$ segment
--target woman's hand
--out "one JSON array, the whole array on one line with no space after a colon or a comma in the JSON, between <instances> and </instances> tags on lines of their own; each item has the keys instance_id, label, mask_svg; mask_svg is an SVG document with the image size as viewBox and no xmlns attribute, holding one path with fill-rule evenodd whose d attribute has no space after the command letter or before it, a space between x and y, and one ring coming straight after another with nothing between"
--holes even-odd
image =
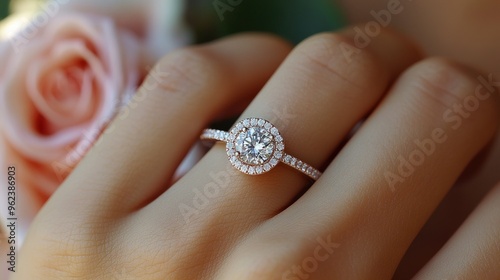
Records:
<instances>
[{"instance_id":1,"label":"woman's hand","mask_svg":"<svg viewBox=\"0 0 500 280\"><path fill-rule=\"evenodd\" d=\"M316 35L298 46L288 55L290 47L278 39L261 35L242 35L172 53L159 62L129 105L45 206L33 225L23 249L16 279L390 279L408 246L466 166L493 138L499 119L498 92L482 84L472 70L442 59L421 59L413 47L397 35L385 30L364 49L356 49L350 30L336 34ZM281 130L289 152L325 172L313 185L306 177L282 164L265 175L249 176L236 171L229 165L223 144L218 144L185 176L171 187L166 187L177 166L203 129L217 117L237 112L253 100L240 117L258 117L270 120ZM418 275L416 279L491 279L499 276L500 186L486 199L439 253ZM353 128L366 117L365 121L345 143ZM253 96L266 83L258 95Z\"/></svg>"}]
</instances>

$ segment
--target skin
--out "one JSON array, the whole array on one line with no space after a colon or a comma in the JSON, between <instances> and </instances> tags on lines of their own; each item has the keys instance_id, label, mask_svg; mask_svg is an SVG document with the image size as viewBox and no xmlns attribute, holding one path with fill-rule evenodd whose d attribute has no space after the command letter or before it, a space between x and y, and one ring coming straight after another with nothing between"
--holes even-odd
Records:
<instances>
[{"instance_id":1,"label":"skin","mask_svg":"<svg viewBox=\"0 0 500 280\"><path fill-rule=\"evenodd\" d=\"M444 56L479 70L486 73L499 73L500 57L497 52L500 48L500 38L497 31L500 20L498 16L500 9L500 2L493 0L458 0L451 2L444 0L421 0L417 1L403 0L337 0L336 2L341 6L351 24L368 22L374 20L371 10L377 12L388 9L388 3L399 2L402 9L400 13L391 15L389 26L403 33L416 42L426 55L437 56Z\"/></svg>"},{"instance_id":2,"label":"skin","mask_svg":"<svg viewBox=\"0 0 500 280\"><path fill-rule=\"evenodd\" d=\"M500 57L498 53L500 46L500 37L495 30L500 23L500 17L497 16L500 11L500 2L492 0L460 0L451 2L439 0L435 1L425 0L411 2L402 0L400 5L404 8L401 13L392 16L389 27L397 30L413 40L420 50L427 56L443 56L474 68L483 74L494 73L496 81L500 79ZM500 133L495 137L484 152L474 160L448 193L413 243L400 265L393 279L408 279L408 275L413 275L427 263L447 241L474 210L500 179L497 171L500 164ZM375 20L370 11L376 11L387 10L387 4L392 1L381 0L338 0L351 23L360 23Z\"/></svg>"},{"instance_id":3,"label":"skin","mask_svg":"<svg viewBox=\"0 0 500 280\"><path fill-rule=\"evenodd\" d=\"M338 46L354 47L352 27L340 32L315 35L293 49L280 39L261 34L245 34L173 52L157 63L156 70L167 74L160 82L149 76L140 92L140 100L127 116L119 117L48 202L34 221L21 253L18 272L13 275L14 279L391 279L405 253L432 213L474 157L489 144L496 132L500 114L498 90L491 92L457 128L443 117L444 112L473 95L479 86L477 71L444 58L424 58L414 45L396 32L384 30L368 46L348 59ZM323 176L314 184L301 174L281 165L264 175L250 176L231 171L223 144L217 144L188 174L171 186L167 184L184 155L206 126L234 107L246 107L240 118L254 116L273 120L283 107L292 117L290 123L278 118L276 123L285 139L288 152L323 170ZM417 275L416 279L480 279L499 278L500 246L496 233L500 231L500 185L467 220L440 251ZM418 149L414 141L434 138L441 142L409 175L395 185L388 183L385 173L398 171L400 155L407 159ZM182 204L194 207L196 194L214 182L220 185L219 192L210 198L188 218L179 211ZM352 128L366 117L364 124L347 140Z\"/></svg>"}]
</instances>

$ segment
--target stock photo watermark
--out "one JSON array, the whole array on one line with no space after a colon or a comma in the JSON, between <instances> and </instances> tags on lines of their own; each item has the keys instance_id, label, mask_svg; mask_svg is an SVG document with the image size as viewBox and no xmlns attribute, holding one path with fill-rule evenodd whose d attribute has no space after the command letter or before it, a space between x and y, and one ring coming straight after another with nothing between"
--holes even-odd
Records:
<instances>
[{"instance_id":1,"label":"stock photo watermark","mask_svg":"<svg viewBox=\"0 0 500 280\"><path fill-rule=\"evenodd\" d=\"M293 120L295 120L298 116L294 113L289 111L289 107L287 106L281 106L283 107L276 108L272 110L273 115L274 117L270 119L269 120L269 121L277 126L282 127L287 127L292 124Z\"/></svg>"},{"instance_id":2,"label":"stock photo watermark","mask_svg":"<svg viewBox=\"0 0 500 280\"><path fill-rule=\"evenodd\" d=\"M386 8L378 11L372 10L371 9L370 14L373 19L365 24L363 29L358 26L354 27L354 46L344 43L338 44L343 55L349 63L352 62L353 57L369 46L374 38L380 35L382 27L387 27L392 21L394 16L401 14L405 8L401 1L402 0L389 0L387 3ZM412 0L407 0L407 2L412 2Z\"/></svg>"},{"instance_id":3,"label":"stock photo watermark","mask_svg":"<svg viewBox=\"0 0 500 280\"><path fill-rule=\"evenodd\" d=\"M282 280L294 280L309 279L311 275L319 269L319 265L327 261L333 254L335 250L340 247L340 244L332 241L331 235L328 235L326 239L319 237L316 238L317 245L311 255L303 259L301 263L293 265L286 271L282 275Z\"/></svg>"},{"instance_id":4,"label":"stock photo watermark","mask_svg":"<svg viewBox=\"0 0 500 280\"><path fill-rule=\"evenodd\" d=\"M461 128L465 120L471 117L473 113L477 111L481 107L481 103L489 99L493 95L499 93L500 85L500 81L494 81L494 74L489 74L487 78L480 76L477 78L480 84L476 88L474 94L469 95L463 99L460 103L456 103L450 108L444 111L442 118L447 127L437 127L432 130L428 138L414 140L415 148L406 156L400 155L397 157L398 163L398 169L392 171L386 170L383 175L392 192L396 191L396 185L403 183L414 174L418 167L422 165L430 157L435 153L439 146L445 143L450 138L445 130L449 129L455 131Z\"/></svg>"},{"instance_id":5,"label":"stock photo watermark","mask_svg":"<svg viewBox=\"0 0 500 280\"><path fill-rule=\"evenodd\" d=\"M232 180L230 180L240 172L234 168L230 164L226 164L225 170L220 171L216 173L212 171L209 174L211 181L203 186L202 188L192 188L193 197L190 205L184 203L180 203L178 207L181 214L186 224L193 220L193 217L197 216L210 205L210 200L221 196L223 191L229 187Z\"/></svg>"},{"instance_id":6,"label":"stock photo watermark","mask_svg":"<svg viewBox=\"0 0 500 280\"><path fill-rule=\"evenodd\" d=\"M201 187L196 187L192 189L193 195L192 199L189 204L181 203L178 206L180 212L186 224L193 220L193 219L209 206L211 200L222 196L224 191L231 185L231 179L235 176L241 175L240 171L235 168L229 163L225 165L225 170L219 171L218 172L210 171L209 174L211 181ZM289 126L299 116L295 113L291 112L287 106L281 106L272 110L273 115L270 119L270 121L278 126L283 127Z\"/></svg>"},{"instance_id":7,"label":"stock photo watermark","mask_svg":"<svg viewBox=\"0 0 500 280\"><path fill-rule=\"evenodd\" d=\"M7 183L6 181L7 195L6 199L7 201L7 215L6 219L7 241L7 261L6 261L8 265L7 269L11 272L16 272L17 256L17 250L18 244L16 243L17 227L18 217L17 219L16 205L17 183L16 166L9 166L6 171L7 173Z\"/></svg>"},{"instance_id":8,"label":"stock photo watermark","mask_svg":"<svg viewBox=\"0 0 500 280\"><path fill-rule=\"evenodd\" d=\"M213 4L215 10L220 20L220 21L224 21L224 14L227 12L232 12L236 9L235 8L242 4L243 0L214 0L212 4Z\"/></svg>"},{"instance_id":9,"label":"stock photo watermark","mask_svg":"<svg viewBox=\"0 0 500 280\"><path fill-rule=\"evenodd\" d=\"M41 29L48 24L50 20L56 16L60 11L62 6L70 2L72 0L52 0L54 1L49 1L41 7L40 11L35 14L32 18L24 23L24 28L10 39L11 45L15 53L19 53L26 44L28 44L30 40L34 38L39 31Z\"/></svg>"}]
</instances>

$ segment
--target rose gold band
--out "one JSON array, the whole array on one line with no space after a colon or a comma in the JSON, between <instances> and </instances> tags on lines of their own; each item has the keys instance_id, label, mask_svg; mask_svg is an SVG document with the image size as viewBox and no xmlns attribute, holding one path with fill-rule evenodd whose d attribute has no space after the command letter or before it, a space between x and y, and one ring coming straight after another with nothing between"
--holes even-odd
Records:
<instances>
[{"instance_id":1,"label":"rose gold band","mask_svg":"<svg viewBox=\"0 0 500 280\"><path fill-rule=\"evenodd\" d=\"M276 151L274 152L273 157L270 157L269 162L265 162L262 164L254 166L243 163L238 158L239 154L231 150L236 140L235 136L231 136L231 132L213 129L205 129L200 137L203 140L212 140L226 142L226 151L228 152L228 156L233 166L246 174L253 175L261 174L271 170L278 162L281 162L308 176L314 180L317 180L323 174L319 170L291 155L284 152L284 144L282 150L279 142L274 147ZM246 133L245 125L240 127L241 131L232 131L238 133ZM252 127L252 122L251 119L249 123L246 127ZM276 134L275 139L281 139L280 135Z\"/></svg>"}]
</instances>

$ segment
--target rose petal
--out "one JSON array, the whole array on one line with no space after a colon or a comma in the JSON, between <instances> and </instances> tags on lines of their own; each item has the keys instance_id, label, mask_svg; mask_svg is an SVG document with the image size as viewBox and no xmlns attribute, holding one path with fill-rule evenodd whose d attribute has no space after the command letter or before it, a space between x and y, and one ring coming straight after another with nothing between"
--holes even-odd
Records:
<instances>
[{"instance_id":1,"label":"rose petal","mask_svg":"<svg viewBox=\"0 0 500 280\"><path fill-rule=\"evenodd\" d=\"M135 88L137 88L137 82L139 77L138 72L143 69L138 65L139 61L136 55L144 52L139 46L138 39L128 32L122 31L118 31L112 21L106 19L96 18L95 22L100 22L99 28L89 26L87 17L96 17L92 15L87 15L86 17L78 16L66 16L70 18L66 24L53 28L50 32L54 33L52 41L60 41L62 37L72 37L77 36L87 38L91 45L95 45L96 51L103 64L111 82L114 83L117 88L121 88L120 92L128 95L133 94ZM122 49L122 52L110 51ZM96 37L95 34L100 34L102 37ZM76 30L81 34L74 34Z\"/></svg>"},{"instance_id":2,"label":"rose petal","mask_svg":"<svg viewBox=\"0 0 500 280\"><path fill-rule=\"evenodd\" d=\"M87 121L94 111L92 106L89 106L92 98L92 77L99 81L102 80L98 77L105 77L106 75L99 59L92 53L87 50L82 42L78 41L69 41L57 45L49 56L39 61L34 61L27 78L27 87L28 93L34 102L34 105L47 120L56 127L56 130L60 130L66 127ZM77 59L83 60L89 69L82 70L82 79L86 78L86 81L82 80L82 87L85 86L85 90L77 87L78 95L70 108L44 95L48 89L41 86L44 80L49 79L48 74L59 69L64 69L65 65ZM62 73L60 79L67 79ZM97 92L101 92L102 88L96 88ZM96 74L89 76L88 72ZM54 90L64 90L62 89L51 89ZM54 102L50 103L51 99Z\"/></svg>"}]
</instances>

